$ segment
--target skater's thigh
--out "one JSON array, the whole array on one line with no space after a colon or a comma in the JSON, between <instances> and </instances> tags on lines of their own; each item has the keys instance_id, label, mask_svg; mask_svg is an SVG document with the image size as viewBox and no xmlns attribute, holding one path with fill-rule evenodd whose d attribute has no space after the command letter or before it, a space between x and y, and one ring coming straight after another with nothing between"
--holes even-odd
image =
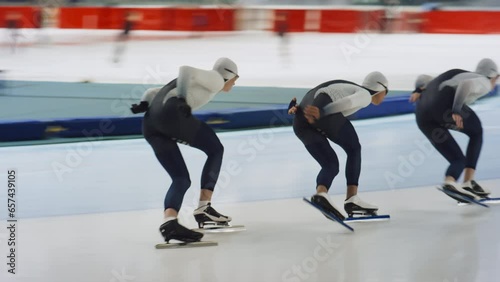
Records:
<instances>
[{"instance_id":1,"label":"skater's thigh","mask_svg":"<svg viewBox=\"0 0 500 282\"><path fill-rule=\"evenodd\" d=\"M327 138L323 137L320 139L318 138L317 142L306 145L306 148L310 154L323 168L328 167L338 167L338 163L339 163L337 155L331 146Z\"/></svg>"},{"instance_id":2,"label":"skater's thigh","mask_svg":"<svg viewBox=\"0 0 500 282\"><path fill-rule=\"evenodd\" d=\"M420 121L422 122L418 122L419 129L421 130L438 152L446 158L447 160L451 160L461 156L463 156L463 154L460 147L449 131L449 129L442 125L432 121L428 122Z\"/></svg>"},{"instance_id":3,"label":"skater's thigh","mask_svg":"<svg viewBox=\"0 0 500 282\"><path fill-rule=\"evenodd\" d=\"M326 137L320 130L309 124L303 115L299 114L295 116L293 123L293 129L295 134L304 145L307 146L311 144L321 143L326 141Z\"/></svg>"},{"instance_id":4,"label":"skater's thigh","mask_svg":"<svg viewBox=\"0 0 500 282\"><path fill-rule=\"evenodd\" d=\"M352 126L347 118L341 113L336 113L322 118L316 122L316 127L327 136L331 141L339 139L340 132L345 126L347 122Z\"/></svg>"},{"instance_id":5,"label":"skater's thigh","mask_svg":"<svg viewBox=\"0 0 500 282\"><path fill-rule=\"evenodd\" d=\"M204 123L192 115L187 116L179 110L179 106L181 102L178 98L173 97L173 98L168 99L160 115L161 124L158 126L159 132L160 131L165 135L169 136L176 141L187 144L191 144L194 142L198 132Z\"/></svg>"},{"instance_id":6,"label":"skater's thigh","mask_svg":"<svg viewBox=\"0 0 500 282\"><path fill-rule=\"evenodd\" d=\"M189 144L193 147L199 149L208 154L211 152L221 151L223 150L223 146L220 141L218 137L212 128L208 125L200 121L197 131L193 139Z\"/></svg>"},{"instance_id":7,"label":"skater's thigh","mask_svg":"<svg viewBox=\"0 0 500 282\"><path fill-rule=\"evenodd\" d=\"M341 147L347 152L354 150L359 150L361 147L357 133L354 127L350 121L346 119L343 126L339 130L338 134L334 135L335 134L328 135L329 139Z\"/></svg>"},{"instance_id":8,"label":"skater's thigh","mask_svg":"<svg viewBox=\"0 0 500 282\"><path fill-rule=\"evenodd\" d=\"M479 118L475 112L469 107L468 106L464 106L462 112L463 110L463 129L460 131L462 132L469 136L476 135L481 135L482 133L482 124Z\"/></svg>"},{"instance_id":9,"label":"skater's thigh","mask_svg":"<svg viewBox=\"0 0 500 282\"><path fill-rule=\"evenodd\" d=\"M160 163L169 174L172 178L177 177L185 177L189 178L189 173L186 165L177 143L169 137L158 134L153 135L146 135L145 137L147 141L151 146L157 158Z\"/></svg>"}]
</instances>

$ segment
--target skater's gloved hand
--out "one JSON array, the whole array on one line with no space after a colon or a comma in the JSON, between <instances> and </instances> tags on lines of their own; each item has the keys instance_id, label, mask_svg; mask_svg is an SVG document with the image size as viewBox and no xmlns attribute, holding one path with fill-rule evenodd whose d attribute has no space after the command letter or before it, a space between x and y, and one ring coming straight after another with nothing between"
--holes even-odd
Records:
<instances>
[{"instance_id":1,"label":"skater's gloved hand","mask_svg":"<svg viewBox=\"0 0 500 282\"><path fill-rule=\"evenodd\" d=\"M314 106L307 106L304 110L304 115L309 123L312 124L316 122L316 120L318 120L320 116L320 111L318 107Z\"/></svg>"},{"instance_id":2,"label":"skater's gloved hand","mask_svg":"<svg viewBox=\"0 0 500 282\"><path fill-rule=\"evenodd\" d=\"M410 97L409 102L413 103L417 101L420 97L421 94L416 92L415 92L413 93L412 93Z\"/></svg>"},{"instance_id":3,"label":"skater's gloved hand","mask_svg":"<svg viewBox=\"0 0 500 282\"><path fill-rule=\"evenodd\" d=\"M291 114L296 114L298 107L296 101L298 100L294 97L289 104L288 109L288 114L293 115Z\"/></svg>"},{"instance_id":4,"label":"skater's gloved hand","mask_svg":"<svg viewBox=\"0 0 500 282\"><path fill-rule=\"evenodd\" d=\"M420 98L421 94L422 93L424 89L423 89L419 87L417 87L413 92L410 97L409 102L413 103L417 101Z\"/></svg>"},{"instance_id":5,"label":"skater's gloved hand","mask_svg":"<svg viewBox=\"0 0 500 282\"><path fill-rule=\"evenodd\" d=\"M184 117L190 117L192 115L191 108L187 103L185 99L183 98L179 98L180 104L178 106L179 111L183 114Z\"/></svg>"},{"instance_id":6,"label":"skater's gloved hand","mask_svg":"<svg viewBox=\"0 0 500 282\"><path fill-rule=\"evenodd\" d=\"M459 129L463 129L463 120L461 115L455 113L451 115L453 116L452 117L456 124Z\"/></svg>"},{"instance_id":7,"label":"skater's gloved hand","mask_svg":"<svg viewBox=\"0 0 500 282\"><path fill-rule=\"evenodd\" d=\"M135 104L132 105L130 109L134 114L146 112L147 111L149 107L149 103L146 101L141 101L139 105Z\"/></svg>"}]
</instances>

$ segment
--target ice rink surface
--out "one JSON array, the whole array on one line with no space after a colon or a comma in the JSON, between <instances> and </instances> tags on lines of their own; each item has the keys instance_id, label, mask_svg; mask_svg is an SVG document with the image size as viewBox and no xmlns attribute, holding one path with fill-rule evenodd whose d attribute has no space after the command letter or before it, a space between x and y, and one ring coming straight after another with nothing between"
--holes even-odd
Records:
<instances>
[{"instance_id":1,"label":"ice rink surface","mask_svg":"<svg viewBox=\"0 0 500 282\"><path fill-rule=\"evenodd\" d=\"M162 242L158 229L162 221L163 198L170 182L144 139L0 148L0 167L4 185L0 194L0 214L4 227L0 228L1 281L80 281L84 282L177 281L321 281L358 282L493 282L499 280L500 248L500 207L457 206L454 201L435 189L442 179L447 163L429 144L416 126L413 114L353 122L362 144L363 163L360 185L360 198L380 207L379 214L391 214L391 221L350 224L355 228L354 234L328 219L300 199L313 194L318 167L289 127L219 133L225 152L221 176L213 200L216 209L233 217L233 223L246 225L246 232L209 234L203 239L219 242L217 247L165 250L156 250L153 245ZM376 69L385 72L391 86L397 89L411 89L416 75L423 73L436 74L450 68L460 67L473 70L481 57L490 57L498 61L499 36L417 35L370 35L365 47L355 45L361 35L303 34L290 37L288 58L280 57L279 39L262 33L212 34L196 39L168 33L139 33L129 44L123 59L118 65L111 62L113 43L110 32L48 31L52 45L35 45L36 37L27 35L16 54L9 54L6 30L0 30L4 35L1 65L12 79L79 81L83 79L107 82L141 82L151 69L159 68L168 80L174 77L180 63L209 68L218 56L228 56L238 62L241 74L240 85L255 85L312 87L326 80L340 78L361 81L366 73ZM500 196L499 190L500 98L488 98L473 105L484 125L484 142L477 175L478 182L492 190L494 196ZM10 168L17 171L17 234L16 275L9 274L7 262L9 233L7 220L7 172ZM191 228L196 227L192 212L197 204L199 178L205 157L202 153L187 147L181 147L192 177L192 187L185 196L179 220ZM344 171L345 155L338 146L333 145L339 156L341 170L329 193L340 207L344 199ZM341 49L347 43L360 50L348 58ZM468 142L464 135L454 133L463 149Z\"/></svg>"}]
</instances>

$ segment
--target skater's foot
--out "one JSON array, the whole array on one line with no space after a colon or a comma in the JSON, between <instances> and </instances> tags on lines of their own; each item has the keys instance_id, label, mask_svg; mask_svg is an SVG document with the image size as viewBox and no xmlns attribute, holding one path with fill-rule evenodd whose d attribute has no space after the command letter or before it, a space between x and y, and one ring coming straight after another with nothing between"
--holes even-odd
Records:
<instances>
[{"instance_id":1,"label":"skater's foot","mask_svg":"<svg viewBox=\"0 0 500 282\"><path fill-rule=\"evenodd\" d=\"M465 190L473 193L480 197L487 197L491 192L486 188L480 186L476 181L472 180L463 183L462 188Z\"/></svg>"},{"instance_id":2,"label":"skater's foot","mask_svg":"<svg viewBox=\"0 0 500 282\"><path fill-rule=\"evenodd\" d=\"M210 201L208 204L200 207L194 211L194 215L195 219L199 224L201 229L204 223L208 222L212 222L218 224L226 224L232 220L232 218L228 216L223 215L218 212L212 207Z\"/></svg>"},{"instance_id":3,"label":"skater's foot","mask_svg":"<svg viewBox=\"0 0 500 282\"><path fill-rule=\"evenodd\" d=\"M378 207L374 205L365 202L360 199L358 195L354 195L348 199L344 202L344 208L348 215L351 217L355 214L370 215L375 215L378 209Z\"/></svg>"},{"instance_id":4,"label":"skater's foot","mask_svg":"<svg viewBox=\"0 0 500 282\"><path fill-rule=\"evenodd\" d=\"M167 243L172 239L181 241L186 242L196 242L200 241L203 236L203 233L193 231L179 224L177 219L174 219L167 221L160 226L160 232L164 238Z\"/></svg>"},{"instance_id":5,"label":"skater's foot","mask_svg":"<svg viewBox=\"0 0 500 282\"><path fill-rule=\"evenodd\" d=\"M472 200L480 200L479 196L465 189L459 184L455 182L447 181L442 185L443 190L446 190L451 192L456 193L464 197L468 198ZM453 198L460 202L464 202L464 200L457 198L451 197Z\"/></svg>"},{"instance_id":6,"label":"skater's foot","mask_svg":"<svg viewBox=\"0 0 500 282\"><path fill-rule=\"evenodd\" d=\"M322 192L316 194L311 197L311 202L312 202L318 205L325 210L332 213L337 217L343 221L344 219L345 221L345 216L341 213L339 209L335 207L335 206L331 200L327 193Z\"/></svg>"}]
</instances>

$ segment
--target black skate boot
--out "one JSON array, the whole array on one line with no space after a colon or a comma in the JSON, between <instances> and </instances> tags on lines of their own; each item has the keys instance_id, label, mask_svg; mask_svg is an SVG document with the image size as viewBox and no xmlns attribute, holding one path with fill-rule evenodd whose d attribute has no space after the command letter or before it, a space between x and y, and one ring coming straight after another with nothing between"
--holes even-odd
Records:
<instances>
[{"instance_id":1,"label":"black skate boot","mask_svg":"<svg viewBox=\"0 0 500 282\"><path fill-rule=\"evenodd\" d=\"M200 207L194 211L194 216L196 221L198 222L199 228L203 228L204 225L229 226L229 222L233 219L231 217L223 215L219 213L213 208L211 207L211 203L208 203L207 205Z\"/></svg>"},{"instance_id":2,"label":"black skate boot","mask_svg":"<svg viewBox=\"0 0 500 282\"><path fill-rule=\"evenodd\" d=\"M344 208L347 213L349 217L354 217L354 215L373 216L377 215L378 207L367 203L363 201L359 198L360 197L356 195L351 197L344 202Z\"/></svg>"},{"instance_id":3,"label":"black skate boot","mask_svg":"<svg viewBox=\"0 0 500 282\"><path fill-rule=\"evenodd\" d=\"M476 200L476 201L480 200L480 197L474 193L467 190L461 187L462 186L457 183L447 182L442 185L442 189L449 192L458 194L461 196L472 200ZM468 203L462 199L461 199L450 194L446 194L461 203Z\"/></svg>"},{"instance_id":4,"label":"black skate boot","mask_svg":"<svg viewBox=\"0 0 500 282\"><path fill-rule=\"evenodd\" d=\"M344 221L345 217L338 209L334 207L333 203L329 200L327 195L325 196L320 194L316 194L311 197L311 202L312 202L318 205L323 209L333 214L341 220Z\"/></svg>"},{"instance_id":5,"label":"black skate boot","mask_svg":"<svg viewBox=\"0 0 500 282\"><path fill-rule=\"evenodd\" d=\"M166 222L161 225L159 229L162 235L167 243L172 239L182 241L187 243L192 242L196 242L200 241L203 236L203 233L193 231L179 224L177 218Z\"/></svg>"},{"instance_id":6,"label":"black skate boot","mask_svg":"<svg viewBox=\"0 0 500 282\"><path fill-rule=\"evenodd\" d=\"M482 198L487 198L488 196L491 192L487 189L480 186L476 181L472 180L471 181L465 182L462 186L463 189L469 192L471 192Z\"/></svg>"}]
</instances>

